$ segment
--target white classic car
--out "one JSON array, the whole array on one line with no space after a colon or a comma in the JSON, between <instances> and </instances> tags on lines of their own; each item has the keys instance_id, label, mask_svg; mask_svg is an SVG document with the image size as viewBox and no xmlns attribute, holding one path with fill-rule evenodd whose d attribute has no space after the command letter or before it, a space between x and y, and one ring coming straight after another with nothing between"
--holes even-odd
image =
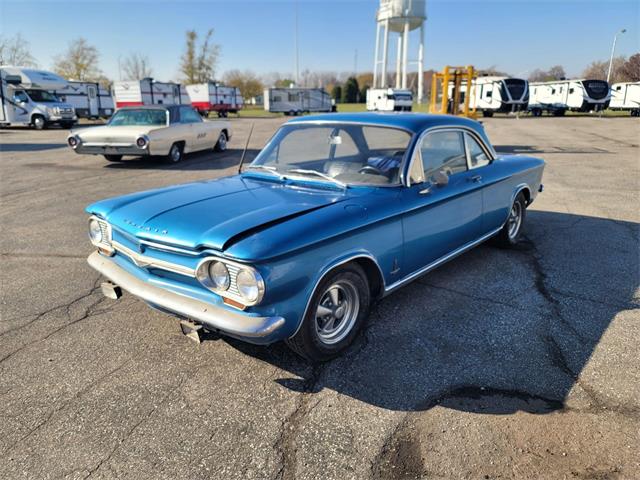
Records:
<instances>
[{"instance_id":1,"label":"white classic car","mask_svg":"<svg viewBox=\"0 0 640 480\"><path fill-rule=\"evenodd\" d=\"M121 161L123 156L163 156L173 162L179 162L186 153L211 149L218 151L224 151L231 136L230 122L224 120L206 121L190 106L180 105L154 105L121 108L114 114L106 125L72 130L67 140L69 146L78 154L87 154L102 155L109 161Z\"/></svg>"}]
</instances>

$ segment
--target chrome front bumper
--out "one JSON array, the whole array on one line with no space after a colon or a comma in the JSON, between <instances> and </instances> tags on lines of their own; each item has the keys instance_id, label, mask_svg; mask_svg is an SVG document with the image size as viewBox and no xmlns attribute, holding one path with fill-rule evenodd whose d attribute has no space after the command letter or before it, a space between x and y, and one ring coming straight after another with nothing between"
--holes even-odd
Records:
<instances>
[{"instance_id":1,"label":"chrome front bumper","mask_svg":"<svg viewBox=\"0 0 640 480\"><path fill-rule=\"evenodd\" d=\"M283 317L258 317L228 310L206 302L170 291L148 283L123 269L113 260L94 251L87 259L89 265L118 286L145 301L168 311L173 312L201 323L207 327L221 331L233 336L244 337L265 337L271 334L284 325L285 321Z\"/></svg>"}]
</instances>

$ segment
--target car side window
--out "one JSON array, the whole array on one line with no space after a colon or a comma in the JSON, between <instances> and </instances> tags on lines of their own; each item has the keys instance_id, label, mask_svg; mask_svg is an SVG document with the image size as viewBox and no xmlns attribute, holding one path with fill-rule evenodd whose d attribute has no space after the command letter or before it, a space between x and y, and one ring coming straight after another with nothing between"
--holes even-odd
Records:
<instances>
[{"instance_id":1,"label":"car side window","mask_svg":"<svg viewBox=\"0 0 640 480\"><path fill-rule=\"evenodd\" d=\"M438 171L442 171L448 175L453 175L467 170L466 152L464 144L463 133L458 131L437 131L428 134L423 138L420 147L420 153L422 160L424 172L424 178L428 178Z\"/></svg>"},{"instance_id":2,"label":"car side window","mask_svg":"<svg viewBox=\"0 0 640 480\"><path fill-rule=\"evenodd\" d=\"M465 133L467 148L469 153L470 161L470 168L472 169L482 167L489 164L490 160L486 153L478 142L474 137L467 133Z\"/></svg>"},{"instance_id":3,"label":"car side window","mask_svg":"<svg viewBox=\"0 0 640 480\"><path fill-rule=\"evenodd\" d=\"M180 112L181 123L197 123L202 122L202 118L200 116L196 111L189 107L181 107Z\"/></svg>"},{"instance_id":4,"label":"car side window","mask_svg":"<svg viewBox=\"0 0 640 480\"><path fill-rule=\"evenodd\" d=\"M14 94L14 101L17 102L24 103L28 103L28 98L27 94L23 91L16 91Z\"/></svg>"}]
</instances>

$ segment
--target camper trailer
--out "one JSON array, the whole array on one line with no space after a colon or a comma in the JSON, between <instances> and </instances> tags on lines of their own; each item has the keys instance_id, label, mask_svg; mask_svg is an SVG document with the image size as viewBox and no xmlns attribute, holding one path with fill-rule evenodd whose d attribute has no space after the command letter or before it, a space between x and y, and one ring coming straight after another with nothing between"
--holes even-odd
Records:
<instances>
[{"instance_id":1,"label":"camper trailer","mask_svg":"<svg viewBox=\"0 0 640 480\"><path fill-rule=\"evenodd\" d=\"M547 82L535 82L529 84L530 97L528 110L535 116L540 116L544 112L558 116L563 116L567 110L580 112L599 111L607 108L610 100L610 91L609 84L604 80L580 79L578 80L563 80Z\"/></svg>"},{"instance_id":2,"label":"camper trailer","mask_svg":"<svg viewBox=\"0 0 640 480\"><path fill-rule=\"evenodd\" d=\"M266 111L283 113L286 115L298 115L307 112L329 112L333 110L333 105L329 95L323 88L301 88L294 87L290 88L275 88L265 89L264 94L264 108Z\"/></svg>"},{"instance_id":3,"label":"camper trailer","mask_svg":"<svg viewBox=\"0 0 640 480\"><path fill-rule=\"evenodd\" d=\"M61 77L51 72L20 67L0 66L0 125L13 126L31 126L36 129L40 130L52 124L58 124L64 128L69 128L76 123L77 117L72 106L61 101L52 91L62 88L66 85L67 81Z\"/></svg>"},{"instance_id":4,"label":"camper trailer","mask_svg":"<svg viewBox=\"0 0 640 480\"><path fill-rule=\"evenodd\" d=\"M631 116L640 116L640 82L623 82L621 83L616 83L611 86L611 99L609 107L611 110L630 111Z\"/></svg>"},{"instance_id":5,"label":"camper trailer","mask_svg":"<svg viewBox=\"0 0 640 480\"><path fill-rule=\"evenodd\" d=\"M512 113L527 110L529 99L529 92L528 81L523 79L493 76L488 76L484 77L479 77L473 80L469 103L470 108L480 112L486 117L491 117L495 113ZM466 85L463 84L460 92L466 94ZM449 86L451 96L453 84Z\"/></svg>"},{"instance_id":6,"label":"camper trailer","mask_svg":"<svg viewBox=\"0 0 640 480\"><path fill-rule=\"evenodd\" d=\"M73 106L79 118L108 118L114 113L114 103L109 91L96 82L72 81L68 81L67 85L63 88L55 90L55 94L62 100Z\"/></svg>"},{"instance_id":7,"label":"camper trailer","mask_svg":"<svg viewBox=\"0 0 640 480\"><path fill-rule=\"evenodd\" d=\"M118 81L113 83L112 90L116 109L126 106L135 106L161 104L166 105L190 105L191 102L184 85L170 82L158 82L149 77L144 79L133 81Z\"/></svg>"},{"instance_id":8,"label":"camper trailer","mask_svg":"<svg viewBox=\"0 0 640 480\"><path fill-rule=\"evenodd\" d=\"M367 92L366 104L369 111L412 111L413 95L411 90L405 90L389 88L384 88L382 89L368 89Z\"/></svg>"},{"instance_id":9,"label":"camper trailer","mask_svg":"<svg viewBox=\"0 0 640 480\"><path fill-rule=\"evenodd\" d=\"M200 114L205 116L212 112L216 112L219 117L227 117L229 113L237 113L243 106L243 98L238 88L232 87L222 86L212 82L199 84L187 85L186 90L189 96L192 105Z\"/></svg>"}]
</instances>

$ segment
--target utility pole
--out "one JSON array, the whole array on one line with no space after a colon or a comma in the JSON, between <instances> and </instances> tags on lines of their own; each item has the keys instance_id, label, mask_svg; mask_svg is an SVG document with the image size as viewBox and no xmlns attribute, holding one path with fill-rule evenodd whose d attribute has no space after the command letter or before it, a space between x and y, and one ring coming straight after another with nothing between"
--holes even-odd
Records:
<instances>
[{"instance_id":1,"label":"utility pole","mask_svg":"<svg viewBox=\"0 0 640 480\"><path fill-rule=\"evenodd\" d=\"M294 78L296 86L299 86L299 58L298 35L298 0L295 0L295 8L294 31L294 39L295 61L295 67Z\"/></svg>"},{"instance_id":2,"label":"utility pole","mask_svg":"<svg viewBox=\"0 0 640 480\"><path fill-rule=\"evenodd\" d=\"M622 29L614 35L614 38L611 53L610 59L607 76L607 83L609 83L611 75L612 69L612 65L615 49L617 39L617 35L626 33L626 29Z\"/></svg>"}]
</instances>

